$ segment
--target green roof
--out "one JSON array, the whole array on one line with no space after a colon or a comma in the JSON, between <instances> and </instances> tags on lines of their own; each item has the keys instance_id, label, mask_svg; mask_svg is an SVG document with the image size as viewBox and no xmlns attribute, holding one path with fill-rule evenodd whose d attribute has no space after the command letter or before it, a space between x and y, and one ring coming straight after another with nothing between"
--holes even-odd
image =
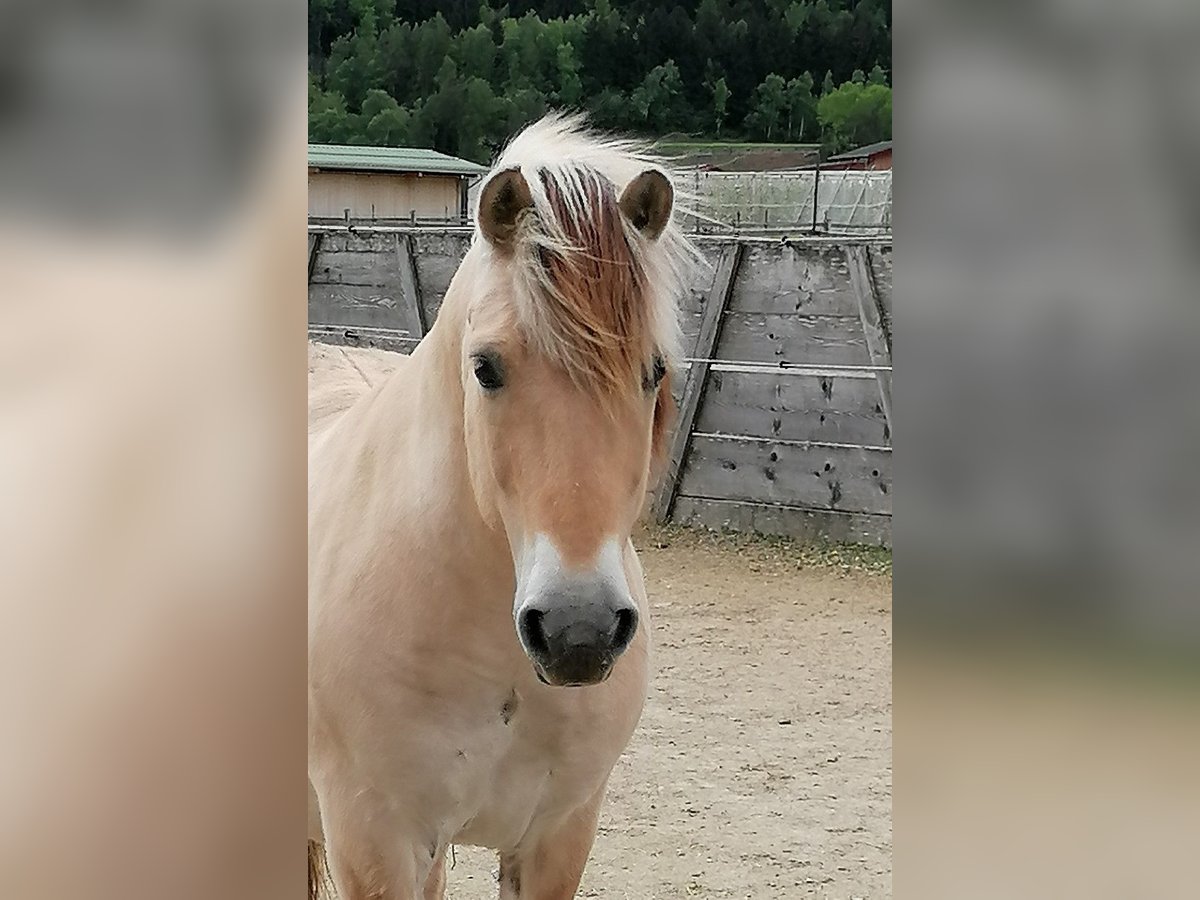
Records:
<instances>
[{"instance_id":1,"label":"green roof","mask_svg":"<svg viewBox=\"0 0 1200 900\"><path fill-rule=\"evenodd\" d=\"M356 171L407 172L461 175L476 175L486 172L485 166L427 149L318 144L308 144L308 166L322 169Z\"/></svg>"}]
</instances>

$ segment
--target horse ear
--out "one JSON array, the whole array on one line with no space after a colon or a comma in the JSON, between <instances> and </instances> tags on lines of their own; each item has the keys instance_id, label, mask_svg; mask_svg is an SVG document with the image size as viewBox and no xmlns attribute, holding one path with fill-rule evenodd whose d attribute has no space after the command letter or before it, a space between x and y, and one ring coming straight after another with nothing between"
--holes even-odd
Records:
<instances>
[{"instance_id":1,"label":"horse ear","mask_svg":"<svg viewBox=\"0 0 1200 900\"><path fill-rule=\"evenodd\" d=\"M623 191L619 203L622 212L641 233L651 240L656 239L666 227L672 211L674 190L669 179L660 170L652 169L639 174Z\"/></svg>"},{"instance_id":2,"label":"horse ear","mask_svg":"<svg viewBox=\"0 0 1200 900\"><path fill-rule=\"evenodd\" d=\"M533 199L528 185L519 168L515 167L497 173L489 179L481 191L477 218L480 229L489 242L500 248L507 249L511 247L521 213L533 206Z\"/></svg>"}]
</instances>

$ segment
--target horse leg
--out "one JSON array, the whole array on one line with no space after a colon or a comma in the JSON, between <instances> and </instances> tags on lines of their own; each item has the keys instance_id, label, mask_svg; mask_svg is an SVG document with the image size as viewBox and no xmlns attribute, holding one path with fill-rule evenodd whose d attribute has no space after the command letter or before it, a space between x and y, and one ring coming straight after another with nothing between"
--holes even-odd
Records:
<instances>
[{"instance_id":1,"label":"horse leg","mask_svg":"<svg viewBox=\"0 0 1200 900\"><path fill-rule=\"evenodd\" d=\"M604 793L603 787L589 802L572 813L561 826L542 836L529 847L500 856L500 900L572 900L575 896L594 840L599 810Z\"/></svg>"},{"instance_id":2,"label":"horse leg","mask_svg":"<svg viewBox=\"0 0 1200 900\"><path fill-rule=\"evenodd\" d=\"M445 865L445 846L438 850L431 870L425 882L423 900L444 900L444 894L446 882Z\"/></svg>"},{"instance_id":3,"label":"horse leg","mask_svg":"<svg viewBox=\"0 0 1200 900\"><path fill-rule=\"evenodd\" d=\"M420 842L406 839L406 829L392 825L378 810L364 810L360 803L344 809L323 807L328 867L337 900L441 900L441 855L437 847L420 846ZM430 894L430 884L437 892Z\"/></svg>"},{"instance_id":4,"label":"horse leg","mask_svg":"<svg viewBox=\"0 0 1200 900\"><path fill-rule=\"evenodd\" d=\"M337 900L441 900L441 878L434 878L435 872L417 871L413 853L383 851L377 847L356 846L352 848L331 839L328 846L329 869ZM437 892L429 894L431 884Z\"/></svg>"}]
</instances>

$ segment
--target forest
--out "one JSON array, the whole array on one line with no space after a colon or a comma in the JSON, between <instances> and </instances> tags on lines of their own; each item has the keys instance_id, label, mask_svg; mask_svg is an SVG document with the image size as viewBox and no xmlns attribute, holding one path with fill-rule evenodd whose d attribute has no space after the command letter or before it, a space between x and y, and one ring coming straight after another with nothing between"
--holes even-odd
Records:
<instances>
[{"instance_id":1,"label":"forest","mask_svg":"<svg viewBox=\"0 0 1200 900\"><path fill-rule=\"evenodd\" d=\"M649 0L602 0L493 3L467 0L309 0L309 133L311 142L426 147L483 163L491 159L508 136L549 109L585 109L595 126L650 137L679 133L695 140L821 143L828 154L891 137L891 0L704 0L672 3Z\"/></svg>"}]
</instances>

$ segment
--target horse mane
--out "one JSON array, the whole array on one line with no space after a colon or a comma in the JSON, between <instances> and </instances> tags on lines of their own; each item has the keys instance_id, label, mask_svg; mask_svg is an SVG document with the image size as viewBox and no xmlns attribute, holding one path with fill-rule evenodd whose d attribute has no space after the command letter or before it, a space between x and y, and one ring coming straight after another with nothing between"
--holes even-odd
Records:
<instances>
[{"instance_id":1,"label":"horse mane","mask_svg":"<svg viewBox=\"0 0 1200 900\"><path fill-rule=\"evenodd\" d=\"M661 354L669 369L678 363L680 342L678 303L689 267L703 259L673 218L654 241L642 235L619 209L620 192L637 176L652 167L672 178L669 167L640 143L597 134L586 127L582 116L551 114L521 131L505 149L492 172L519 167L532 195L533 208L521 217L514 241L512 263L517 318L527 340L538 351L562 366L576 382L602 396L618 396L642 380L654 354Z\"/></svg>"}]
</instances>

